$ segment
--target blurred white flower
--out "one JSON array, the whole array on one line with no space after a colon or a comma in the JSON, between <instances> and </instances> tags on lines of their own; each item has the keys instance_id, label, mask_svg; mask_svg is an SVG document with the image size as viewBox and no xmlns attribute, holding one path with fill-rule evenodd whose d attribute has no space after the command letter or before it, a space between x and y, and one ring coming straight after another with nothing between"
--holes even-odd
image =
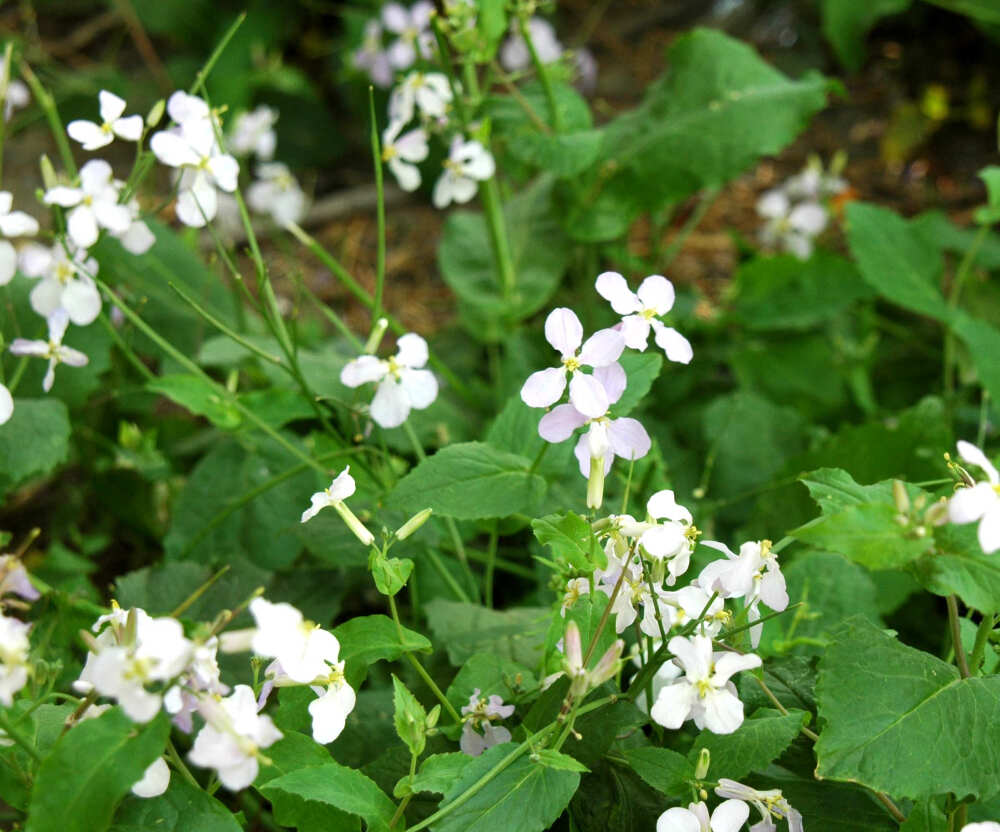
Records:
<instances>
[{"instance_id":1,"label":"blurred white flower","mask_svg":"<svg viewBox=\"0 0 1000 832\"><path fill-rule=\"evenodd\" d=\"M93 159L84 164L79 173L80 187L57 186L47 191L44 198L45 204L52 204L71 209L67 216L67 233L76 246L86 249L96 243L101 228L113 234L125 234L132 222L131 213L125 205L119 204L119 187L114 179L111 165L101 159Z\"/></svg>"},{"instance_id":2,"label":"blurred white flower","mask_svg":"<svg viewBox=\"0 0 1000 832\"><path fill-rule=\"evenodd\" d=\"M329 672L329 665L338 663L340 645L336 637L313 622L306 621L300 611L288 603L271 603L262 598L255 598L249 608L257 626L252 641L252 649L259 656L274 658L279 661L284 674L299 684L311 684L317 679L325 679Z\"/></svg>"},{"instance_id":3,"label":"blurred white flower","mask_svg":"<svg viewBox=\"0 0 1000 832\"><path fill-rule=\"evenodd\" d=\"M388 52L382 48L382 27L378 20L370 20L366 23L361 47L354 52L352 58L352 64L357 69L366 71L373 83L381 88L391 85L393 78L393 69L389 59Z\"/></svg>"},{"instance_id":4,"label":"blurred white flower","mask_svg":"<svg viewBox=\"0 0 1000 832\"><path fill-rule=\"evenodd\" d=\"M425 160L429 152L427 132L422 128L415 128L399 136L404 124L397 121L389 124L382 136L382 159L395 177L401 188L406 191L415 191L421 183L420 171L416 164Z\"/></svg>"},{"instance_id":5,"label":"blurred white flower","mask_svg":"<svg viewBox=\"0 0 1000 832\"><path fill-rule=\"evenodd\" d=\"M274 128L278 118L278 112L272 108L262 104L254 110L240 113L234 120L228 142L228 148L236 157L253 154L261 161L268 161L273 158L276 146L277 138Z\"/></svg>"},{"instance_id":6,"label":"blurred white flower","mask_svg":"<svg viewBox=\"0 0 1000 832\"><path fill-rule=\"evenodd\" d=\"M531 17L527 22L528 33L540 62L546 64L556 61L563 53L563 47L558 39L553 25L542 17ZM511 33L501 47L499 55L502 66L508 71L518 71L526 69L532 65L532 58L527 44L521 34L517 21L512 19Z\"/></svg>"},{"instance_id":7,"label":"blurred white flower","mask_svg":"<svg viewBox=\"0 0 1000 832\"><path fill-rule=\"evenodd\" d=\"M388 108L390 121L405 124L412 120L416 110L423 117L429 119L437 119L444 116L452 99L452 91L447 77L441 73L411 72L391 91Z\"/></svg>"},{"instance_id":8,"label":"blurred white flower","mask_svg":"<svg viewBox=\"0 0 1000 832\"><path fill-rule=\"evenodd\" d=\"M32 584L23 563L16 555L6 555L0 555L0 598L11 593L15 594L26 600L31 601L37 600L41 595ZM0 423L2 423L2 416L0 416Z\"/></svg>"},{"instance_id":9,"label":"blurred white flower","mask_svg":"<svg viewBox=\"0 0 1000 832\"><path fill-rule=\"evenodd\" d=\"M776 828L774 818L787 819L789 832L803 832L802 814L790 806L779 789L765 790L758 790L726 778L721 778L715 792L718 796L747 802L753 805L761 814L761 821L751 828L757 832L773 832Z\"/></svg>"},{"instance_id":10,"label":"blurred white flower","mask_svg":"<svg viewBox=\"0 0 1000 832\"><path fill-rule=\"evenodd\" d=\"M667 810L657 820L656 832L738 832L749 817L749 806L741 800L727 800L715 808L710 817L706 804L702 802L689 804L688 808L675 807Z\"/></svg>"},{"instance_id":11,"label":"blurred white flower","mask_svg":"<svg viewBox=\"0 0 1000 832\"><path fill-rule=\"evenodd\" d=\"M8 388L0 382L0 425L5 424L12 417L14 410L14 405L13 398Z\"/></svg>"},{"instance_id":12,"label":"blurred white flower","mask_svg":"<svg viewBox=\"0 0 1000 832\"><path fill-rule=\"evenodd\" d=\"M64 309L74 325L85 326L93 322L98 315L102 304L100 294L92 278L98 272L98 262L88 255L86 250L77 248L71 243L65 245L58 243L50 247L31 244L22 249L19 259L22 273L28 278L37 278L38 282L30 295L31 308L41 316L47 318L60 308Z\"/></svg>"},{"instance_id":13,"label":"blurred white flower","mask_svg":"<svg viewBox=\"0 0 1000 832\"><path fill-rule=\"evenodd\" d=\"M666 686L660 691L651 709L651 718L659 724L670 729L677 729L688 719L693 719L699 729L706 728L716 734L731 734L742 724L744 716L743 705L730 678L737 672L761 666L761 658L754 654L741 655L733 652L712 653L712 639L706 636L697 635L690 638L675 636L668 644L668 648L685 672L685 676Z\"/></svg>"},{"instance_id":14,"label":"blurred white flower","mask_svg":"<svg viewBox=\"0 0 1000 832\"><path fill-rule=\"evenodd\" d=\"M610 303L615 312L623 316L620 327L626 346L642 351L646 350L649 335L652 330L656 344L661 347L669 360L686 364L692 360L693 350L688 340L675 329L666 326L659 318L672 308L675 300L675 293L672 283L661 275L652 275L644 279L637 292L633 293L622 275L616 272L604 272L596 279L596 291Z\"/></svg>"},{"instance_id":15,"label":"blurred white flower","mask_svg":"<svg viewBox=\"0 0 1000 832\"><path fill-rule=\"evenodd\" d=\"M235 792L252 784L258 774L260 749L267 748L283 736L269 717L258 715L256 701L252 689L246 685L237 685L232 694L222 699L205 696L201 701L199 709L207 722L196 737L188 759L197 766L215 769L222 785Z\"/></svg>"},{"instance_id":16,"label":"blurred white flower","mask_svg":"<svg viewBox=\"0 0 1000 832\"><path fill-rule=\"evenodd\" d=\"M99 97L100 124L86 120L74 120L68 124L66 130L70 137L81 144L85 151L94 151L111 144L116 136L128 141L139 141L142 135L144 123L141 115L124 116L127 102L118 96L105 90L100 90Z\"/></svg>"},{"instance_id":17,"label":"blurred white flower","mask_svg":"<svg viewBox=\"0 0 1000 832\"><path fill-rule=\"evenodd\" d=\"M30 101L30 94L27 86L20 80L15 79L8 82L6 96L4 103L4 120L9 121L13 115L14 111L26 107Z\"/></svg>"},{"instance_id":18,"label":"blurred white flower","mask_svg":"<svg viewBox=\"0 0 1000 832\"><path fill-rule=\"evenodd\" d=\"M987 479L969 487L959 488L949 502L949 517L953 523L962 524L979 521L978 538L984 553L990 554L1000 548L1000 476L996 468L979 448L968 442L960 440L957 445L959 454L964 461L981 469L986 475Z\"/></svg>"},{"instance_id":19,"label":"blurred white flower","mask_svg":"<svg viewBox=\"0 0 1000 832\"><path fill-rule=\"evenodd\" d=\"M779 188L766 192L757 202L757 212L766 222L759 235L764 245L787 251L804 260L809 258L813 250L813 240L827 227L828 215L826 208L817 202L807 201L794 204L785 191Z\"/></svg>"},{"instance_id":20,"label":"blurred white flower","mask_svg":"<svg viewBox=\"0 0 1000 832\"><path fill-rule=\"evenodd\" d=\"M39 227L37 221L25 212L19 211L12 211L13 197L9 191L0 191L0 235L7 237L33 236L38 233ZM0 286L7 284L13 277L17 269L17 254L12 244L5 239L0 241Z\"/></svg>"},{"instance_id":21,"label":"blurred white flower","mask_svg":"<svg viewBox=\"0 0 1000 832\"><path fill-rule=\"evenodd\" d=\"M247 202L254 211L264 214L269 214L276 223L283 227L290 223L299 223L306 213L307 199L298 182L285 164L278 162L271 162L258 165L256 171L258 179L250 185L247 191Z\"/></svg>"},{"instance_id":22,"label":"blurred white flower","mask_svg":"<svg viewBox=\"0 0 1000 832\"><path fill-rule=\"evenodd\" d=\"M341 373L340 380L345 386L355 388L368 382L377 382L378 386L370 408L372 419L383 428L398 427L408 418L411 409L426 409L438 396L438 383L432 372L423 368L428 360L428 349L425 339L414 333L406 333L397 340L397 354L385 361L373 355L363 355L348 362Z\"/></svg>"},{"instance_id":23,"label":"blurred white flower","mask_svg":"<svg viewBox=\"0 0 1000 832\"><path fill-rule=\"evenodd\" d=\"M49 336L47 341L17 338L10 345L10 352L16 355L24 355L49 359L49 365L42 385L45 392L50 391L54 381L55 367L61 363L76 367L85 366L89 361L88 355L61 343L69 323L69 316L66 310L59 308L48 317Z\"/></svg>"},{"instance_id":24,"label":"blurred white flower","mask_svg":"<svg viewBox=\"0 0 1000 832\"><path fill-rule=\"evenodd\" d=\"M464 203L472 199L478 190L478 182L489 179L495 174L495 162L491 153L477 140L466 141L462 136L457 135L452 139L448 156L443 163L444 170L435 185L432 196L432 202L439 210L447 207L451 202Z\"/></svg>"},{"instance_id":25,"label":"blurred white flower","mask_svg":"<svg viewBox=\"0 0 1000 832\"><path fill-rule=\"evenodd\" d=\"M424 59L430 56L429 48L433 38L428 29L434 9L433 3L423 0L419 0L409 9L396 2L391 2L382 7L382 22L386 30L397 35L397 39L390 45L387 54L389 62L396 70L406 69L413 65L419 53Z\"/></svg>"},{"instance_id":26,"label":"blurred white flower","mask_svg":"<svg viewBox=\"0 0 1000 832\"><path fill-rule=\"evenodd\" d=\"M26 684L28 677L28 654L30 647L28 635L32 626L15 618L8 617L0 613L0 703L7 707L12 705L14 695Z\"/></svg>"},{"instance_id":27,"label":"blurred white flower","mask_svg":"<svg viewBox=\"0 0 1000 832\"><path fill-rule=\"evenodd\" d=\"M131 792L140 798L149 798L156 797L164 793L169 785L171 773L163 757L159 757L147 768L141 780L131 787Z\"/></svg>"}]
</instances>

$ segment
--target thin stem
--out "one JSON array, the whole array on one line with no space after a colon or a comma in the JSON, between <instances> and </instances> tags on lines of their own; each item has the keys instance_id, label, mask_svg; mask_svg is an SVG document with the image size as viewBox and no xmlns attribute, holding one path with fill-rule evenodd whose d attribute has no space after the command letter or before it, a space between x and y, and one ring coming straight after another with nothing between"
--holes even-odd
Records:
<instances>
[{"instance_id":1,"label":"thin stem","mask_svg":"<svg viewBox=\"0 0 1000 832\"><path fill-rule=\"evenodd\" d=\"M377 201L376 209L377 219L377 243L376 282L372 310L372 329L374 330L381 315L384 288L386 261L386 225L382 159L375 108L373 87L369 86L369 106L371 125L371 143L375 173Z\"/></svg>"},{"instance_id":2,"label":"thin stem","mask_svg":"<svg viewBox=\"0 0 1000 832\"><path fill-rule=\"evenodd\" d=\"M187 782L198 790L202 789L201 785L194 776L183 760L176 748L172 740L168 738L165 751L168 757L178 771Z\"/></svg>"},{"instance_id":3,"label":"thin stem","mask_svg":"<svg viewBox=\"0 0 1000 832\"><path fill-rule=\"evenodd\" d=\"M954 649L956 663L962 678L970 678L971 674L962 642L960 624L958 612L957 599L955 595L951 594L946 597L950 631Z\"/></svg>"},{"instance_id":4,"label":"thin stem","mask_svg":"<svg viewBox=\"0 0 1000 832\"><path fill-rule=\"evenodd\" d=\"M486 607L493 607L493 584L497 553L499 536L499 520L494 520L489 539L487 551L485 575L484 576L484 602Z\"/></svg>"},{"instance_id":5,"label":"thin stem","mask_svg":"<svg viewBox=\"0 0 1000 832\"><path fill-rule=\"evenodd\" d=\"M189 94L196 95L203 88L209 74L234 35L246 19L247 13L241 12L226 32L202 68L197 74L193 83L189 90Z\"/></svg>"},{"instance_id":6,"label":"thin stem","mask_svg":"<svg viewBox=\"0 0 1000 832\"><path fill-rule=\"evenodd\" d=\"M14 725L8 718L6 712L0 712L0 726L10 739L23 749L36 763L41 763L42 757L38 751Z\"/></svg>"},{"instance_id":7,"label":"thin stem","mask_svg":"<svg viewBox=\"0 0 1000 832\"><path fill-rule=\"evenodd\" d=\"M36 101L41 108L46 118L60 153L63 164L70 176L74 178L77 176L77 166L53 97L41 83L28 64L23 59L20 63L21 74L31 89Z\"/></svg>"},{"instance_id":8,"label":"thin stem","mask_svg":"<svg viewBox=\"0 0 1000 832\"><path fill-rule=\"evenodd\" d=\"M445 566L440 557L432 548L426 547L425 551L434 568L449 587L455 594L458 599L467 603L471 603L471 599L468 594L456 580L449 570Z\"/></svg>"},{"instance_id":9,"label":"thin stem","mask_svg":"<svg viewBox=\"0 0 1000 832\"><path fill-rule=\"evenodd\" d=\"M3 58L2 76L0 76L0 102L6 102L11 74L11 69L14 43L11 39L6 45ZM0 182L2 182L2 175L3 153L6 137L6 118L0 118Z\"/></svg>"},{"instance_id":10,"label":"thin stem","mask_svg":"<svg viewBox=\"0 0 1000 832\"><path fill-rule=\"evenodd\" d=\"M533 42L527 20L527 15L518 15L518 24L521 36L528 49L533 64L543 89L550 111L552 123L558 133L561 129L561 115L558 108L557 102L547 68L541 60Z\"/></svg>"},{"instance_id":11,"label":"thin stem","mask_svg":"<svg viewBox=\"0 0 1000 832\"><path fill-rule=\"evenodd\" d=\"M208 580L204 582L170 613L170 618L177 618L183 614L193 604L201 597L231 568L228 563L222 567L213 575Z\"/></svg>"},{"instance_id":12,"label":"thin stem","mask_svg":"<svg viewBox=\"0 0 1000 832\"><path fill-rule=\"evenodd\" d=\"M591 639L583 661L584 669L588 666L597 644L609 617L612 608L622 585L627 570L623 568L620 575L602 615L597 629Z\"/></svg>"},{"instance_id":13,"label":"thin stem","mask_svg":"<svg viewBox=\"0 0 1000 832\"><path fill-rule=\"evenodd\" d=\"M989 225L982 225L963 257L957 270L948 295L948 304L949 312L957 309L963 287L968 276L971 272L974 261L989 232ZM950 397L954 392L955 385L956 343L955 335L949 325L945 330L944 353L944 386L945 394Z\"/></svg>"},{"instance_id":14,"label":"thin stem","mask_svg":"<svg viewBox=\"0 0 1000 832\"><path fill-rule=\"evenodd\" d=\"M502 210L498 183L495 176L487 180L480 182L479 193L484 209L494 256L499 274L501 290L505 299L512 297L516 287L516 272L511 254L506 225Z\"/></svg>"},{"instance_id":15,"label":"thin stem","mask_svg":"<svg viewBox=\"0 0 1000 832\"><path fill-rule=\"evenodd\" d=\"M991 613L985 613L983 616L978 627L972 652L969 659L969 666L971 670L978 671L983 659L986 644L995 624L995 616Z\"/></svg>"},{"instance_id":16,"label":"thin stem","mask_svg":"<svg viewBox=\"0 0 1000 832\"><path fill-rule=\"evenodd\" d=\"M550 443L544 441L541 447L527 472L530 474L534 474L549 449Z\"/></svg>"},{"instance_id":17,"label":"thin stem","mask_svg":"<svg viewBox=\"0 0 1000 832\"><path fill-rule=\"evenodd\" d=\"M690 235L700 223L708 211L712 207L719 192L717 187L704 191L698 204L671 242L663 252L659 268L665 270L677 255Z\"/></svg>"},{"instance_id":18,"label":"thin stem","mask_svg":"<svg viewBox=\"0 0 1000 832\"><path fill-rule=\"evenodd\" d=\"M102 309L98 315L102 326L106 330L127 360L139 373L147 381L153 381L157 376L152 372L124 339Z\"/></svg>"}]
</instances>

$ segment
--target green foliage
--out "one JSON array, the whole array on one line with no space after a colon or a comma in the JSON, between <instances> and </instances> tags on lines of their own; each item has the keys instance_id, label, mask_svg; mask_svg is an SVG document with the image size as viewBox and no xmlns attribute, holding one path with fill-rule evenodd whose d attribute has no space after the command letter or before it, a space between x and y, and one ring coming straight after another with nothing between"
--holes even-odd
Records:
<instances>
[{"instance_id":1,"label":"green foliage","mask_svg":"<svg viewBox=\"0 0 1000 832\"><path fill-rule=\"evenodd\" d=\"M650 746L643 746L626 751L625 756L633 770L648 784L669 797L680 798L688 792L690 782L695 779L695 766L684 755L669 749Z\"/></svg>"},{"instance_id":2,"label":"green foliage","mask_svg":"<svg viewBox=\"0 0 1000 832\"><path fill-rule=\"evenodd\" d=\"M842 624L821 662L817 693L822 730L816 746L819 777L860 783L891 795L915 799L946 792L984 796L996 791L991 762L1000 734L1000 677L962 679L956 668L924 652L906 646L865 619L855 617ZM943 739L941 726L947 726Z\"/></svg>"},{"instance_id":3,"label":"green foliage","mask_svg":"<svg viewBox=\"0 0 1000 832\"><path fill-rule=\"evenodd\" d=\"M160 832L186 832L196 829L200 832L237 832L242 828L227 807L201 789L192 786L180 776L175 773L166 792L158 797L151 798L127 797L117 811L111 832L144 832L153 828ZM301 825L300 832L308 832Z\"/></svg>"},{"instance_id":4,"label":"green foliage","mask_svg":"<svg viewBox=\"0 0 1000 832\"><path fill-rule=\"evenodd\" d=\"M0 496L30 477L48 474L67 459L69 453L70 423L65 404L56 400L17 399L12 419L0 428L0 458L3 462L0 472Z\"/></svg>"},{"instance_id":5,"label":"green foliage","mask_svg":"<svg viewBox=\"0 0 1000 832\"><path fill-rule=\"evenodd\" d=\"M570 511L565 516L549 515L533 521L531 525L535 536L541 544L548 546L557 562L563 562L585 573L592 572L594 568L607 568L607 558L591 529L590 522Z\"/></svg>"},{"instance_id":6,"label":"green foliage","mask_svg":"<svg viewBox=\"0 0 1000 832\"><path fill-rule=\"evenodd\" d=\"M530 667L537 663L549 616L548 608L520 607L502 612L471 604L449 601L438 598L425 606L429 627L436 638L447 645L449 659L453 665L459 666L478 652L490 652L498 656Z\"/></svg>"},{"instance_id":7,"label":"green foliage","mask_svg":"<svg viewBox=\"0 0 1000 832\"><path fill-rule=\"evenodd\" d=\"M423 652L432 650L432 644L423 636L405 628L398 629L392 620L383 615L371 615L352 618L332 630L341 644L340 659L346 663L345 675L352 686L361 683L366 676L368 667L376 661L397 659L405 652Z\"/></svg>"},{"instance_id":8,"label":"green foliage","mask_svg":"<svg viewBox=\"0 0 1000 832\"><path fill-rule=\"evenodd\" d=\"M864 38L873 25L884 17L904 12L911 4L913 0L876 0L866 3L858 3L851 0L823 0L821 5L823 33L832 46L840 61L850 70L857 71L862 65L865 55Z\"/></svg>"},{"instance_id":9,"label":"green foliage","mask_svg":"<svg viewBox=\"0 0 1000 832\"><path fill-rule=\"evenodd\" d=\"M713 779L727 778L740 781L752 771L760 771L783 753L798 735L801 728L808 720L808 714L801 711L791 711L785 714L769 709L761 709L745 721L737 733L726 735L714 734L709 731L702 731L688 755L691 765L696 765L702 749L707 749L711 755L709 773Z\"/></svg>"},{"instance_id":10,"label":"green foliage","mask_svg":"<svg viewBox=\"0 0 1000 832\"><path fill-rule=\"evenodd\" d=\"M393 674L394 706L394 722L397 733L410 750L411 754L415 757L419 757L423 752L426 742L426 728L427 712L416 698L397 677Z\"/></svg>"},{"instance_id":11,"label":"green foliage","mask_svg":"<svg viewBox=\"0 0 1000 832\"><path fill-rule=\"evenodd\" d=\"M147 725L137 726L116 707L96 718L83 721L57 741L38 769L31 794L26 832L49 832L55 828L69 832L100 832L109 828L116 805L142 777L147 767L162 754L169 730L169 718L162 712Z\"/></svg>"}]
</instances>

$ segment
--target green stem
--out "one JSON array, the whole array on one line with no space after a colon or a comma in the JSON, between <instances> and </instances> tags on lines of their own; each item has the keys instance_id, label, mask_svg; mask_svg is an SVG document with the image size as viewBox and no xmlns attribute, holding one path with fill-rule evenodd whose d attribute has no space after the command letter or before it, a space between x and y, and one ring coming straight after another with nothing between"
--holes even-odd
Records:
<instances>
[{"instance_id":1,"label":"green stem","mask_svg":"<svg viewBox=\"0 0 1000 832\"><path fill-rule=\"evenodd\" d=\"M549 449L550 443L543 441L542 445L531 465L527 472L532 475L536 471L543 459Z\"/></svg>"},{"instance_id":2,"label":"green stem","mask_svg":"<svg viewBox=\"0 0 1000 832\"><path fill-rule=\"evenodd\" d=\"M11 73L13 50L14 45L13 41L8 41L4 51L2 73L2 77L0 77L0 102L6 102ZM6 137L6 118L0 118L0 182L2 182L2 175L3 153Z\"/></svg>"},{"instance_id":3,"label":"green stem","mask_svg":"<svg viewBox=\"0 0 1000 832\"><path fill-rule=\"evenodd\" d=\"M683 246L687 239L699 224L713 204L719 192L719 188L712 188L704 191L697 206L692 212L680 230L662 254L660 269L665 271Z\"/></svg>"},{"instance_id":4,"label":"green stem","mask_svg":"<svg viewBox=\"0 0 1000 832\"><path fill-rule=\"evenodd\" d=\"M99 319L103 327L108 333L119 349L128 361L139 373L148 382L156 378L155 374L152 372L124 339L117 329L108 318L102 309L99 313Z\"/></svg>"},{"instance_id":5,"label":"green stem","mask_svg":"<svg viewBox=\"0 0 1000 832\"><path fill-rule=\"evenodd\" d=\"M382 158L376 118L373 87L369 86L369 106L371 125L371 144L374 164L377 200L377 245L376 282L372 310L372 329L376 328L378 320L381 316L385 276L386 244L386 225Z\"/></svg>"},{"instance_id":6,"label":"green stem","mask_svg":"<svg viewBox=\"0 0 1000 832\"><path fill-rule=\"evenodd\" d=\"M198 72L192 85L189 90L189 94L196 95L203 88L208 76L225 49L247 17L247 12L241 12L233 22L211 54L205 64Z\"/></svg>"},{"instance_id":7,"label":"green stem","mask_svg":"<svg viewBox=\"0 0 1000 832\"><path fill-rule=\"evenodd\" d=\"M207 580L204 582L170 613L170 618L178 618L192 605L201 597L231 568L229 564L226 564Z\"/></svg>"},{"instance_id":8,"label":"green stem","mask_svg":"<svg viewBox=\"0 0 1000 832\"><path fill-rule=\"evenodd\" d=\"M985 613L983 616L978 627L972 652L969 659L970 670L977 671L983 660L986 644L995 624L995 616L991 613Z\"/></svg>"},{"instance_id":9,"label":"green stem","mask_svg":"<svg viewBox=\"0 0 1000 832\"><path fill-rule=\"evenodd\" d=\"M468 594L455 579L451 573L445 566L440 557L431 547L427 547L425 551L434 568L460 601L471 603L471 599Z\"/></svg>"},{"instance_id":10,"label":"green stem","mask_svg":"<svg viewBox=\"0 0 1000 832\"><path fill-rule=\"evenodd\" d=\"M612 608L622 585L627 570L623 568L620 575L602 615L598 627L591 639L583 660L584 669L588 666L599 639L608 620Z\"/></svg>"},{"instance_id":11,"label":"green stem","mask_svg":"<svg viewBox=\"0 0 1000 832\"><path fill-rule=\"evenodd\" d=\"M543 89L549 108L553 126L558 133L562 130L561 117L548 70L541 60L531 37L527 16L522 14L518 16L518 24L521 35L528 49L533 64Z\"/></svg>"},{"instance_id":12,"label":"green stem","mask_svg":"<svg viewBox=\"0 0 1000 832\"><path fill-rule=\"evenodd\" d=\"M78 171L68 139L54 100L50 93L42 84L26 62L22 60L20 64L21 74L31 89L37 103L44 113L60 153L63 165L70 176L75 178Z\"/></svg>"},{"instance_id":13,"label":"green stem","mask_svg":"<svg viewBox=\"0 0 1000 832\"><path fill-rule=\"evenodd\" d=\"M982 225L966 252L958 268L948 296L948 308L950 313L957 309L963 287L971 271L975 259L989 232L989 225ZM944 386L945 394L949 397L954 393L955 385L956 343L955 336L949 324L945 330L944 353Z\"/></svg>"},{"instance_id":14,"label":"green stem","mask_svg":"<svg viewBox=\"0 0 1000 832\"><path fill-rule=\"evenodd\" d=\"M498 183L495 176L480 183L479 192L484 209L494 256L498 270L503 297L508 300L514 293L516 286L516 273L511 254L506 225L501 206L501 201Z\"/></svg>"},{"instance_id":15,"label":"green stem","mask_svg":"<svg viewBox=\"0 0 1000 832\"><path fill-rule=\"evenodd\" d=\"M189 784L199 790L203 789L200 784L184 762L171 739L168 738L166 746L166 753L171 762Z\"/></svg>"},{"instance_id":16,"label":"green stem","mask_svg":"<svg viewBox=\"0 0 1000 832\"><path fill-rule=\"evenodd\" d=\"M963 679L970 678L971 674L961 639L961 633L957 602L957 597L953 594L949 594L946 599L947 605L950 631L954 649L956 663Z\"/></svg>"},{"instance_id":17,"label":"green stem","mask_svg":"<svg viewBox=\"0 0 1000 832\"><path fill-rule=\"evenodd\" d=\"M499 536L499 520L494 520L489 539L487 551L485 575L484 576L484 600L485 606L492 608L493 604L493 584L497 553Z\"/></svg>"},{"instance_id":18,"label":"green stem","mask_svg":"<svg viewBox=\"0 0 1000 832\"><path fill-rule=\"evenodd\" d=\"M10 739L23 749L36 763L40 763L42 759L41 755L37 750L17 728L10 721L5 712L0 712L0 726Z\"/></svg>"}]
</instances>

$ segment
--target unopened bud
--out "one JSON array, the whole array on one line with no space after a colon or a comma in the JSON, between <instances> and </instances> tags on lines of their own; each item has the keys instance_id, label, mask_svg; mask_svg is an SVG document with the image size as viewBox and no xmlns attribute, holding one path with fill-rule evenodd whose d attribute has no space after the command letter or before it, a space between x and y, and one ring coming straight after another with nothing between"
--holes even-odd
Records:
<instances>
[{"instance_id":1,"label":"unopened bud","mask_svg":"<svg viewBox=\"0 0 1000 832\"><path fill-rule=\"evenodd\" d=\"M78 632L80 637L90 652L97 653L100 651L100 646L93 634L86 630L82 629Z\"/></svg>"},{"instance_id":2,"label":"unopened bud","mask_svg":"<svg viewBox=\"0 0 1000 832\"><path fill-rule=\"evenodd\" d=\"M701 748L695 770L695 778L698 780L703 780L706 778L710 764L710 750L707 748Z\"/></svg>"},{"instance_id":3,"label":"unopened bud","mask_svg":"<svg viewBox=\"0 0 1000 832\"><path fill-rule=\"evenodd\" d=\"M40 168L42 180L46 190L52 189L58 185L58 178L51 162L47 155L43 154L40 159Z\"/></svg>"},{"instance_id":4,"label":"unopened bud","mask_svg":"<svg viewBox=\"0 0 1000 832\"><path fill-rule=\"evenodd\" d=\"M898 511L902 514L908 514L911 506L910 500L904 484L901 480L895 479L892 484L893 496Z\"/></svg>"},{"instance_id":5,"label":"unopened bud","mask_svg":"<svg viewBox=\"0 0 1000 832\"><path fill-rule=\"evenodd\" d=\"M591 509L599 509L603 501L603 497L605 474L604 469L605 463L604 456L598 458L592 457L590 463L590 474L588 479L587 498L587 507Z\"/></svg>"},{"instance_id":6,"label":"unopened bud","mask_svg":"<svg viewBox=\"0 0 1000 832\"><path fill-rule=\"evenodd\" d=\"M441 705L436 705L427 715L425 724L428 729L434 729L439 720L441 709Z\"/></svg>"},{"instance_id":7,"label":"unopened bud","mask_svg":"<svg viewBox=\"0 0 1000 832\"><path fill-rule=\"evenodd\" d=\"M166 104L164 99L160 99L153 104L146 117L146 126L150 128L154 127L159 123L163 116Z\"/></svg>"},{"instance_id":8,"label":"unopened bud","mask_svg":"<svg viewBox=\"0 0 1000 832\"><path fill-rule=\"evenodd\" d=\"M342 501L335 501L333 506L350 530L359 540L365 546L371 545L374 541L374 536L354 514L348 506Z\"/></svg>"},{"instance_id":9,"label":"unopened bud","mask_svg":"<svg viewBox=\"0 0 1000 832\"><path fill-rule=\"evenodd\" d=\"M941 499L930 506L925 513L924 518L926 524L933 526L939 526L944 524L948 521L949 513L947 500Z\"/></svg>"},{"instance_id":10,"label":"unopened bud","mask_svg":"<svg viewBox=\"0 0 1000 832\"><path fill-rule=\"evenodd\" d=\"M365 345L364 350L365 354L373 355L377 350L382 338L386 331L388 326L388 320L384 317L379 319L374 323L372 331Z\"/></svg>"},{"instance_id":11,"label":"unopened bud","mask_svg":"<svg viewBox=\"0 0 1000 832\"><path fill-rule=\"evenodd\" d=\"M618 639L606 650L590 675L590 682L593 687L599 686L616 675L620 666L620 659L624 646L624 640Z\"/></svg>"},{"instance_id":12,"label":"unopened bud","mask_svg":"<svg viewBox=\"0 0 1000 832\"><path fill-rule=\"evenodd\" d=\"M413 516L408 520L396 531L395 536L400 541L404 540L414 533L428 520L432 513L432 508L426 508Z\"/></svg>"}]
</instances>

